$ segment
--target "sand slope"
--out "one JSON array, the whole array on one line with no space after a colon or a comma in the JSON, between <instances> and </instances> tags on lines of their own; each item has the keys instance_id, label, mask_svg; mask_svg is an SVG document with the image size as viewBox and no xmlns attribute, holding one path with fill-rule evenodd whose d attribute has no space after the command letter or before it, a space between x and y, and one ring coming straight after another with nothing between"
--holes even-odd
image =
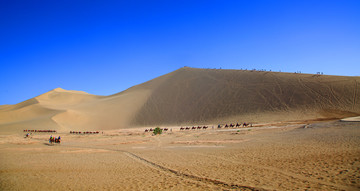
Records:
<instances>
[{"instance_id":1,"label":"sand slope","mask_svg":"<svg viewBox=\"0 0 360 191\"><path fill-rule=\"evenodd\" d=\"M240 122L259 122L305 120L320 118L342 118L360 115L360 100L359 93L360 77L353 77L267 72L236 70L198 69L190 68L182 68L173 72L128 89L120 93L108 96L98 96L79 91L71 91L58 88L46 93L15 105L5 105L0 107L0 132L7 132L18 131L22 129L55 129L59 131L80 130L98 130L115 129L142 126L209 124Z\"/></svg>"},{"instance_id":2,"label":"sand slope","mask_svg":"<svg viewBox=\"0 0 360 191\"><path fill-rule=\"evenodd\" d=\"M338 118L342 116L356 116L360 111L360 101L358 85L360 81L360 77L349 77L283 73L250 71L232 70L210 70L187 68L183 68L173 73L171 77L160 85L149 98L144 106L137 114L132 123L141 126L168 124L219 123L225 123L241 121L253 121L257 122L266 121L275 121L298 120L321 118Z\"/></svg>"},{"instance_id":3,"label":"sand slope","mask_svg":"<svg viewBox=\"0 0 360 191\"><path fill-rule=\"evenodd\" d=\"M98 99L101 96L97 96L78 91L70 91L59 88L57 88L46 93L20 103L15 105L9 105L5 106L0 109L0 130L3 132L7 132L20 131L24 129L60 129L60 126L55 122L51 118L66 111L68 108L75 107L89 101Z\"/></svg>"}]
</instances>

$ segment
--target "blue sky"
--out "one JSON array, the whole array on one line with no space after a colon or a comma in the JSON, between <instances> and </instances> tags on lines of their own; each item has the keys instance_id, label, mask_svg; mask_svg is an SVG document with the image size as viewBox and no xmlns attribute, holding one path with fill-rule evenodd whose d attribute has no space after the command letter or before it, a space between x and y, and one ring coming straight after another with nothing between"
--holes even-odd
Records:
<instances>
[{"instance_id":1,"label":"blue sky","mask_svg":"<svg viewBox=\"0 0 360 191\"><path fill-rule=\"evenodd\" d=\"M52 0L36 1L0 0L0 90L0 104L15 104L58 87L73 90L79 90L98 95L108 95L120 92L128 88L185 66L201 68L250 69L262 69L289 72L315 73L320 72L332 75L360 76L360 0L335 0L297 0L276 1L238 0L234 1L216 0L199 1L195 0L169 0L165 1L157 0L148 1L134 0L130 1Z\"/></svg>"}]
</instances>

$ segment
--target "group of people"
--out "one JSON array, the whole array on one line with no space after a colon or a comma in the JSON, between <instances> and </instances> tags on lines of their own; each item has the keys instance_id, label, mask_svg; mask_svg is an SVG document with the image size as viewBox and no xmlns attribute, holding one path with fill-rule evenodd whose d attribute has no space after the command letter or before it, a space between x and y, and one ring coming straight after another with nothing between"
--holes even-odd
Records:
<instances>
[{"instance_id":1,"label":"group of people","mask_svg":"<svg viewBox=\"0 0 360 191\"><path fill-rule=\"evenodd\" d=\"M49 141L49 143L55 143L53 142L57 143L60 143L61 137L59 136L57 137L53 137L51 134Z\"/></svg>"}]
</instances>

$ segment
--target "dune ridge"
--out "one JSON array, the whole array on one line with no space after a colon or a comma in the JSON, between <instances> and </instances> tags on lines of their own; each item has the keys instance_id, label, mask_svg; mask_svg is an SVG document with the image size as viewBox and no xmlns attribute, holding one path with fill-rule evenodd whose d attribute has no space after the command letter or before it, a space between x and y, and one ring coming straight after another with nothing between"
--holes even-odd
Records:
<instances>
[{"instance_id":1,"label":"dune ridge","mask_svg":"<svg viewBox=\"0 0 360 191\"><path fill-rule=\"evenodd\" d=\"M153 93L144 106L137 114L132 124L142 126L170 124L215 123L226 123L240 121L255 121L253 122L300 120L320 118L340 118L344 116L354 116L359 115L359 101L357 85L359 82L359 77L328 76L322 75L300 74L235 70L219 70L203 69L183 68L175 72L172 77L165 82Z\"/></svg>"},{"instance_id":2,"label":"dune ridge","mask_svg":"<svg viewBox=\"0 0 360 191\"><path fill-rule=\"evenodd\" d=\"M360 77L332 76L324 75L302 74L240 70L200 69L185 67L141 84L132 87L119 93L107 96L99 96L80 91L66 90L57 88L36 97L14 105L5 105L0 107L0 132L11 132L23 129L55 129L59 131L78 130L103 130L145 126L208 124L239 122L265 122L339 118L360 116L360 106L359 87Z\"/></svg>"}]
</instances>

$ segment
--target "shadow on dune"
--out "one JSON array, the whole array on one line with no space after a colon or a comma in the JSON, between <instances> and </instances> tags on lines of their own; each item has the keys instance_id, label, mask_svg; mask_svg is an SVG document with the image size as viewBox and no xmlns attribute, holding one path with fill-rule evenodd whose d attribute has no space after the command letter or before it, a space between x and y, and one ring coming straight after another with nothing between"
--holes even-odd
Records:
<instances>
[{"instance_id":1,"label":"shadow on dune","mask_svg":"<svg viewBox=\"0 0 360 191\"><path fill-rule=\"evenodd\" d=\"M41 95L18 104L0 107L0 131L20 131L24 129L43 127L59 130L76 130L81 131L108 130L134 127L176 125L219 124L242 122L259 123L279 121L303 121L317 119L338 119L360 115L360 91L359 87L360 77L335 76L240 70L199 69L191 68L183 68L130 88L122 92L108 96L96 96L84 92L67 90L58 88Z\"/></svg>"}]
</instances>

